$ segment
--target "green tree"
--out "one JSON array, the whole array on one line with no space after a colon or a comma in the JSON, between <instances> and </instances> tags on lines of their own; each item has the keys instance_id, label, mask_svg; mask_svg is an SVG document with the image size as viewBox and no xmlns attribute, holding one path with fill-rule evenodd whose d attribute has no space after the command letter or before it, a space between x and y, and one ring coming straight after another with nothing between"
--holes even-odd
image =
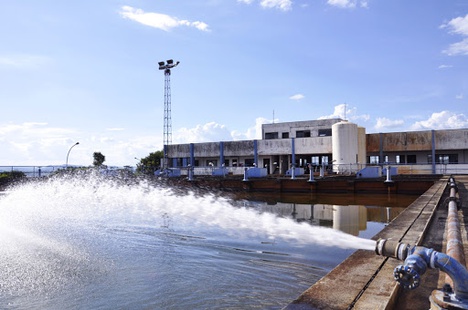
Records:
<instances>
[{"instance_id":1,"label":"green tree","mask_svg":"<svg viewBox=\"0 0 468 310\"><path fill-rule=\"evenodd\" d=\"M140 163L137 164L137 172L148 174L154 174L155 171L161 167L161 162L164 156L164 155L163 151L155 151L157 152L150 153L147 157L140 159Z\"/></svg>"},{"instance_id":2,"label":"green tree","mask_svg":"<svg viewBox=\"0 0 468 310\"><path fill-rule=\"evenodd\" d=\"M93 165L96 167L101 167L105 160L105 156L100 152L94 152L93 155Z\"/></svg>"}]
</instances>

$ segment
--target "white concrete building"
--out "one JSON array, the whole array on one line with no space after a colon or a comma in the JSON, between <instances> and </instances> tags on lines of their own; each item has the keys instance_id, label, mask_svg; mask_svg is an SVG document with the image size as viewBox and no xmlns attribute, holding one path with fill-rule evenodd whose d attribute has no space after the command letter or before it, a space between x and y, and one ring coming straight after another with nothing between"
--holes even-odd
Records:
<instances>
[{"instance_id":1,"label":"white concrete building","mask_svg":"<svg viewBox=\"0 0 468 310\"><path fill-rule=\"evenodd\" d=\"M181 168L183 174L189 165L195 168L195 175L200 174L210 175L223 173L242 174L245 167L255 167L264 169L266 174L278 174L282 175L291 173L291 167L296 167L297 176L309 172L309 166L318 174L322 166L327 173L344 174L353 174L370 165L384 166L389 164L398 167L398 173L426 174L441 173L468 173L468 129L444 130L434 130L407 132L366 134L365 129L355 124L339 119L326 119L305 121L266 124L262 125L262 140L227 141L183 144L167 146L167 154L170 168Z\"/></svg>"}]
</instances>

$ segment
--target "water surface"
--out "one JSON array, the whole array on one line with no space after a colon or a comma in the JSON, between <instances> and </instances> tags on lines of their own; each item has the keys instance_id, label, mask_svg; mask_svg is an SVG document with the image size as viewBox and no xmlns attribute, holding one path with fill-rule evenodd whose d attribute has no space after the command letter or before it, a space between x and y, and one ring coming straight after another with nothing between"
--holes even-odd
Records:
<instances>
[{"instance_id":1,"label":"water surface","mask_svg":"<svg viewBox=\"0 0 468 310\"><path fill-rule=\"evenodd\" d=\"M394 198L382 198L381 205L329 204L321 203L319 198L304 199L297 195L280 202L258 196L225 198L208 194L183 193L143 181L133 182L105 179L93 176L84 176L79 178L69 177L55 178L45 181L20 185L0 196L0 302L5 309L281 309L347 257L358 248L372 249L374 242L367 240L383 228L386 222L401 211L405 202L396 203Z\"/></svg>"}]
</instances>

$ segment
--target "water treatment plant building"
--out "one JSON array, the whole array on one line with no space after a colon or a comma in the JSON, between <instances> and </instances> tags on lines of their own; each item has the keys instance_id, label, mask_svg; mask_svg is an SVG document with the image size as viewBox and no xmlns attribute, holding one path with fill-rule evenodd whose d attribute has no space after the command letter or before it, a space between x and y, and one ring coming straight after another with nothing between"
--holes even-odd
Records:
<instances>
[{"instance_id":1,"label":"water treatment plant building","mask_svg":"<svg viewBox=\"0 0 468 310\"><path fill-rule=\"evenodd\" d=\"M400 174L468 173L468 129L433 130L366 134L365 128L339 118L304 121L262 124L262 139L254 140L210 142L167 145L165 149L169 167L180 170L182 174L187 173L189 167L193 168L196 175L242 174L247 167L261 176L274 174L279 175L288 175L292 173L299 175L313 171L318 173L322 168L326 173L343 174L354 174L368 166L382 167L388 164L396 168Z\"/></svg>"}]
</instances>

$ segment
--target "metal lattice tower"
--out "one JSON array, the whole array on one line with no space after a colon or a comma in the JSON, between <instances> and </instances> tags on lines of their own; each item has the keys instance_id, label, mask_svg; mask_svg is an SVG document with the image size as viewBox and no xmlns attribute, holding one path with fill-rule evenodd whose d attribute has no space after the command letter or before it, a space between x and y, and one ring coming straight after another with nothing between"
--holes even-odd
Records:
<instances>
[{"instance_id":1,"label":"metal lattice tower","mask_svg":"<svg viewBox=\"0 0 468 310\"><path fill-rule=\"evenodd\" d=\"M171 73L169 69L166 69L164 73L165 75L164 98L164 145L170 145L172 142L172 132L171 111L171 96L170 79L170 75Z\"/></svg>"},{"instance_id":2,"label":"metal lattice tower","mask_svg":"<svg viewBox=\"0 0 468 310\"><path fill-rule=\"evenodd\" d=\"M167 158L167 146L172 144L172 131L171 108L171 94L170 81L171 69L177 66L181 62L177 61L176 63L171 59L165 62L163 61L158 63L159 65L159 70L164 70L165 79L164 90L164 119L163 138L164 152L163 170L168 167Z\"/></svg>"}]
</instances>

